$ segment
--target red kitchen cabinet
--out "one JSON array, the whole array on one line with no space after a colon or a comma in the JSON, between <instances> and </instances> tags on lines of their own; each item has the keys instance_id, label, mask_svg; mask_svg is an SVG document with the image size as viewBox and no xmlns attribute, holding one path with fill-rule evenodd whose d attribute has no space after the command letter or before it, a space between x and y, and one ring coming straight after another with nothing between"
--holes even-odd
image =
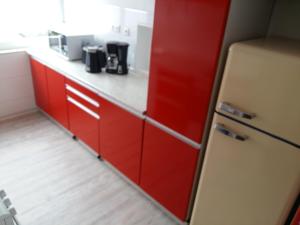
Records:
<instances>
[{"instance_id":1,"label":"red kitchen cabinet","mask_svg":"<svg viewBox=\"0 0 300 225\"><path fill-rule=\"evenodd\" d=\"M100 129L99 125L100 121L99 111L100 105L94 93L93 93L79 85L66 79L67 100L69 119L69 128L72 133L86 144L97 153L100 155L99 137Z\"/></svg>"},{"instance_id":2,"label":"red kitchen cabinet","mask_svg":"<svg viewBox=\"0 0 300 225\"><path fill-rule=\"evenodd\" d=\"M66 95L65 84L65 80L64 76L49 68L47 68L46 71L47 75L48 87L49 101L50 115L57 121L66 128L68 129L68 119L67 104Z\"/></svg>"},{"instance_id":3,"label":"red kitchen cabinet","mask_svg":"<svg viewBox=\"0 0 300 225\"><path fill-rule=\"evenodd\" d=\"M49 114L49 110L48 93L48 88L46 72L46 67L42 64L31 58L30 59L32 74L33 82L35 94L36 105L41 109L47 113Z\"/></svg>"},{"instance_id":4,"label":"red kitchen cabinet","mask_svg":"<svg viewBox=\"0 0 300 225\"><path fill-rule=\"evenodd\" d=\"M214 80L217 68L218 60L228 14L230 0L183 0L179 1L169 0L157 0L156 3L151 59L148 104L147 111L148 116L160 123L193 140L200 143L203 132L207 115Z\"/></svg>"},{"instance_id":5,"label":"red kitchen cabinet","mask_svg":"<svg viewBox=\"0 0 300 225\"><path fill-rule=\"evenodd\" d=\"M121 172L133 181L138 184L139 183L142 142L143 128L144 120L141 119L117 106L103 99L101 101L101 115L100 140L101 156L110 163L114 166Z\"/></svg>"},{"instance_id":6,"label":"red kitchen cabinet","mask_svg":"<svg viewBox=\"0 0 300 225\"><path fill-rule=\"evenodd\" d=\"M300 225L300 206L299 206L296 212L294 219L292 221L291 225Z\"/></svg>"},{"instance_id":7,"label":"red kitchen cabinet","mask_svg":"<svg viewBox=\"0 0 300 225\"><path fill-rule=\"evenodd\" d=\"M141 187L162 205L175 215L182 220L185 220L187 216L187 212L189 204L197 162L200 151L191 147L154 126L150 124L146 121L145 125L143 151L141 175Z\"/></svg>"}]
</instances>

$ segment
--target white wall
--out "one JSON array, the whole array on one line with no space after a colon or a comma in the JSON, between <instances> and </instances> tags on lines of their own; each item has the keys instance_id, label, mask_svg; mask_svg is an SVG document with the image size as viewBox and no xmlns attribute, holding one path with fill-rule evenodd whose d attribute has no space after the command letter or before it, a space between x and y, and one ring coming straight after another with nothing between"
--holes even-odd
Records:
<instances>
[{"instance_id":1,"label":"white wall","mask_svg":"<svg viewBox=\"0 0 300 225\"><path fill-rule=\"evenodd\" d=\"M65 20L67 24L74 24L86 27L96 36L97 41L103 44L108 41L112 40L125 41L130 44L128 59L131 66L135 68L135 60L138 31L138 24L146 24L151 27L153 24L155 0L64 0ZM129 30L129 35L124 34L127 27ZM118 28L113 31L112 26ZM152 41L152 36L150 38Z\"/></svg>"},{"instance_id":2,"label":"white wall","mask_svg":"<svg viewBox=\"0 0 300 225\"><path fill-rule=\"evenodd\" d=\"M275 6L270 28L269 33L271 35L283 36L295 39L299 39L300 41L300 1L298 0L277 0L276 6Z\"/></svg>"},{"instance_id":3,"label":"white wall","mask_svg":"<svg viewBox=\"0 0 300 225\"><path fill-rule=\"evenodd\" d=\"M27 54L24 52L18 52L14 53L0 53L0 118L8 117L15 114L19 114L25 112L30 111L36 108L35 104L33 88L31 76L31 72L30 68Z\"/></svg>"},{"instance_id":4,"label":"white wall","mask_svg":"<svg viewBox=\"0 0 300 225\"><path fill-rule=\"evenodd\" d=\"M130 8L142 10L150 12L153 12L154 10L154 6L155 0L98 0L96 1L101 2L107 4L111 4L119 6L123 8Z\"/></svg>"}]
</instances>

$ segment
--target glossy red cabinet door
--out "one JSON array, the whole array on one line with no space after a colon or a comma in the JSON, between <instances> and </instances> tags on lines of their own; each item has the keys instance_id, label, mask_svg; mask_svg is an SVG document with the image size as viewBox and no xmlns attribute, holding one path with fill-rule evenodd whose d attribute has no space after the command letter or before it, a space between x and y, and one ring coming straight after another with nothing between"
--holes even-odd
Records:
<instances>
[{"instance_id":1,"label":"glossy red cabinet door","mask_svg":"<svg viewBox=\"0 0 300 225\"><path fill-rule=\"evenodd\" d=\"M42 64L31 58L30 59L31 67L33 82L35 94L36 103L38 107L49 114L49 110L48 93L48 88L46 72L46 67Z\"/></svg>"},{"instance_id":2,"label":"glossy red cabinet door","mask_svg":"<svg viewBox=\"0 0 300 225\"><path fill-rule=\"evenodd\" d=\"M100 140L101 156L110 163L114 166L121 172L133 181L138 184L139 183L142 142L143 128L144 120L141 119L117 106L111 103L106 100L102 99L101 102L101 115Z\"/></svg>"},{"instance_id":3,"label":"glossy red cabinet door","mask_svg":"<svg viewBox=\"0 0 300 225\"><path fill-rule=\"evenodd\" d=\"M49 103L50 111L50 115L62 125L66 128L68 128L68 121L67 104L65 86L65 81L64 76L49 68L46 68L47 78L48 83Z\"/></svg>"},{"instance_id":4,"label":"glossy red cabinet door","mask_svg":"<svg viewBox=\"0 0 300 225\"><path fill-rule=\"evenodd\" d=\"M182 220L186 219L189 202L192 189L196 166L199 154L199 150L195 149L146 122L145 125L142 163L141 176L141 186L146 192L179 218Z\"/></svg>"},{"instance_id":5,"label":"glossy red cabinet door","mask_svg":"<svg viewBox=\"0 0 300 225\"><path fill-rule=\"evenodd\" d=\"M89 110L86 106L80 103L75 99L71 97L67 97L68 102L69 122L69 126L70 130L75 136L81 140L92 149L97 153L99 154L99 118L96 118L98 114Z\"/></svg>"},{"instance_id":6,"label":"glossy red cabinet door","mask_svg":"<svg viewBox=\"0 0 300 225\"><path fill-rule=\"evenodd\" d=\"M201 141L211 95L213 83L216 72L218 60L226 23L229 5L230 0L157 0L156 3L151 59L148 104L147 110L148 116L168 127L199 143Z\"/></svg>"},{"instance_id":7,"label":"glossy red cabinet door","mask_svg":"<svg viewBox=\"0 0 300 225\"><path fill-rule=\"evenodd\" d=\"M291 225L300 225L300 206L299 206L294 218L292 221Z\"/></svg>"},{"instance_id":8,"label":"glossy red cabinet door","mask_svg":"<svg viewBox=\"0 0 300 225\"><path fill-rule=\"evenodd\" d=\"M98 96L94 93L82 86L75 82L65 78L66 86L66 92L68 105L69 123L69 127L71 132L100 155L99 136L100 114L99 116L100 109L100 105Z\"/></svg>"}]
</instances>

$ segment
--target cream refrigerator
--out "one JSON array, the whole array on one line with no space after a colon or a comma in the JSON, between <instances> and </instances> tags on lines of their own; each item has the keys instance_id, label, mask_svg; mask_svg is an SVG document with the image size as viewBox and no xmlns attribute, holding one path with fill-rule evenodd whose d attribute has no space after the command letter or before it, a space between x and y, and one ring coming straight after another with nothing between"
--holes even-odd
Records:
<instances>
[{"instance_id":1,"label":"cream refrigerator","mask_svg":"<svg viewBox=\"0 0 300 225\"><path fill-rule=\"evenodd\" d=\"M193 225L283 225L300 191L300 42L279 38L268 38L237 43L231 46L217 103L203 166L191 223Z\"/></svg>"}]
</instances>

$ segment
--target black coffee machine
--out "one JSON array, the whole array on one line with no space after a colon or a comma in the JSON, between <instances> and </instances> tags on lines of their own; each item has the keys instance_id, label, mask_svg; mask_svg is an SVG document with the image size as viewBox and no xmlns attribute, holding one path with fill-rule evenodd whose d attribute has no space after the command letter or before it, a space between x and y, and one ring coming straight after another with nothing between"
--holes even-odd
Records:
<instances>
[{"instance_id":1,"label":"black coffee machine","mask_svg":"<svg viewBox=\"0 0 300 225\"><path fill-rule=\"evenodd\" d=\"M124 42L108 42L107 45L107 60L106 71L107 73L123 75L128 74L128 67L127 60L129 44Z\"/></svg>"}]
</instances>

